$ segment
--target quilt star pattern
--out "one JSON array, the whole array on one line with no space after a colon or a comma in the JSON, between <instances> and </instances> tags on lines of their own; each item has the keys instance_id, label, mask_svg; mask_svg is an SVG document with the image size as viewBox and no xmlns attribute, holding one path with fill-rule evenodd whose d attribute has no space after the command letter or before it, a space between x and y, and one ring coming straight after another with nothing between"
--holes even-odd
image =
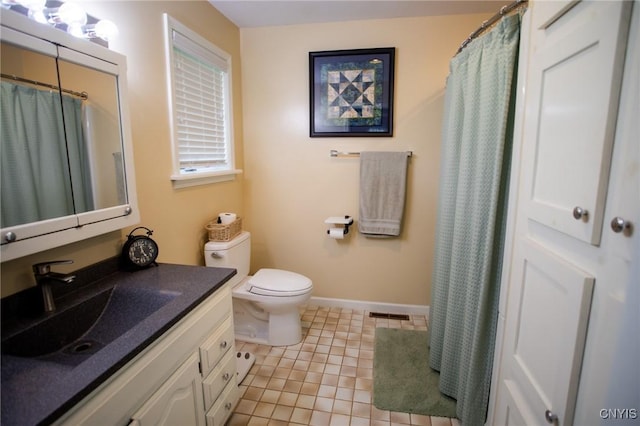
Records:
<instances>
[{"instance_id":1,"label":"quilt star pattern","mask_svg":"<svg viewBox=\"0 0 640 426\"><path fill-rule=\"evenodd\" d=\"M375 69L354 69L352 70L346 70L328 71L327 77L328 83L328 89L327 98L328 102L327 113L327 118L331 119L350 118L370 118L374 117L375 94Z\"/></svg>"}]
</instances>

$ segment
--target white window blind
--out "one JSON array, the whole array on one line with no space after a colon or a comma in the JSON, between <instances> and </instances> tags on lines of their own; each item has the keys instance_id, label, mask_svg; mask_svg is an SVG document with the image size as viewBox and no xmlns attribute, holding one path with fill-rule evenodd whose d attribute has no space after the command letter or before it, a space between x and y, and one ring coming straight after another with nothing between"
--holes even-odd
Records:
<instances>
[{"instance_id":1,"label":"white window blind","mask_svg":"<svg viewBox=\"0 0 640 426\"><path fill-rule=\"evenodd\" d=\"M198 175L220 171L233 170L230 107L230 60L228 55L177 22L167 16L169 37L170 61L168 68L171 80L172 98L174 161L178 170L173 171L181 176Z\"/></svg>"}]
</instances>

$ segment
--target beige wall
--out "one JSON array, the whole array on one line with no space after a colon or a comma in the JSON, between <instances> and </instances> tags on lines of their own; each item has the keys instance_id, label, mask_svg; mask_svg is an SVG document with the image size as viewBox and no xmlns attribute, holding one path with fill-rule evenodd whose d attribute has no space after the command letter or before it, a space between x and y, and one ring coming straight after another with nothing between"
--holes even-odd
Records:
<instances>
[{"instance_id":1,"label":"beige wall","mask_svg":"<svg viewBox=\"0 0 640 426\"><path fill-rule=\"evenodd\" d=\"M90 14L115 21L121 34L110 46L127 57L130 106L141 224L154 230L154 237L160 246L160 262L202 264L202 245L206 238L203 225L219 211L235 211L245 218L245 226L253 235L252 271L262 267L276 267L301 272L314 280L314 296L395 303L429 305L436 204L440 138L445 80L449 61L461 41L488 16L482 15L448 16L248 29L239 30L205 1L84 2ZM233 55L234 111L237 167L246 170L235 181L174 191L169 180L171 165L162 20L165 11ZM389 46L396 47L395 126L394 138L308 138L308 51ZM399 239L377 240L363 238L354 230L343 242L326 238L326 216L358 213L358 159L329 158L330 150L411 150L414 154L409 167L408 196L403 235ZM124 230L2 264L2 297L33 284L31 264L45 260L71 258L77 263L60 271L72 270L118 254L128 230Z\"/></svg>"},{"instance_id":2,"label":"beige wall","mask_svg":"<svg viewBox=\"0 0 640 426\"><path fill-rule=\"evenodd\" d=\"M172 171L167 104L163 23L162 13L166 12L232 55L236 154L236 167L243 168L240 39L240 31L205 1L176 1L166 2L144 1L104 1L82 3L88 12L98 17L116 22L120 31L119 37L111 44L111 48L127 56L129 95L138 197L141 214L141 224L154 230L154 238L160 246L159 260L163 262L190 264L203 264L202 246L206 236L204 225L220 211L234 211L244 214L242 195L243 175L231 182L174 190L169 177ZM118 254L128 230L122 230L78 243L3 263L1 267L2 296L6 296L33 284L31 265L37 262L56 259L73 259L76 263L59 271L70 271Z\"/></svg>"},{"instance_id":3,"label":"beige wall","mask_svg":"<svg viewBox=\"0 0 640 426\"><path fill-rule=\"evenodd\" d=\"M314 296L391 303L428 305L430 301L430 281L432 266L444 90L449 61L459 45L487 16L483 15L465 15L398 19L242 29L243 95L245 147L245 176L244 197L247 214L247 227L252 233L252 272L264 266L288 269L307 275L314 281ZM309 138L308 51L395 46L396 57L394 137L390 138ZM346 151L379 150L412 150L414 155L410 162L404 228L401 238L385 240L364 238L355 230L342 241L329 239L326 235L325 217L347 214L358 216L359 163L355 158L329 158L331 148Z\"/></svg>"}]
</instances>

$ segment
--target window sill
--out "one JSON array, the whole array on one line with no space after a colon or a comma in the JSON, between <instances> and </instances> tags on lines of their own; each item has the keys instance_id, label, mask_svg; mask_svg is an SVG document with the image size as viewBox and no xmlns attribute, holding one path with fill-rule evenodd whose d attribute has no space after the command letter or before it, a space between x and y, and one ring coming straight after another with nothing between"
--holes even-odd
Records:
<instances>
[{"instance_id":1,"label":"window sill","mask_svg":"<svg viewBox=\"0 0 640 426\"><path fill-rule=\"evenodd\" d=\"M192 174L171 175L172 184L174 189L178 189L195 186L222 182L235 180L235 176L242 173L242 170L238 169L228 170L216 172Z\"/></svg>"}]
</instances>

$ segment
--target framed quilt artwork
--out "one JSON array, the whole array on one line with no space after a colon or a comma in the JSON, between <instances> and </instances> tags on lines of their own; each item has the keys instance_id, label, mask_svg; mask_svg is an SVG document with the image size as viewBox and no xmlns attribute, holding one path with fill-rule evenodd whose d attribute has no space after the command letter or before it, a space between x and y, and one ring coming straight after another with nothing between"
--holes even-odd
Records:
<instances>
[{"instance_id":1,"label":"framed quilt artwork","mask_svg":"<svg viewBox=\"0 0 640 426\"><path fill-rule=\"evenodd\" d=\"M309 52L310 86L310 137L372 137L376 136L391 137L393 133L393 100L395 48L376 48L368 49Z\"/></svg>"}]
</instances>

